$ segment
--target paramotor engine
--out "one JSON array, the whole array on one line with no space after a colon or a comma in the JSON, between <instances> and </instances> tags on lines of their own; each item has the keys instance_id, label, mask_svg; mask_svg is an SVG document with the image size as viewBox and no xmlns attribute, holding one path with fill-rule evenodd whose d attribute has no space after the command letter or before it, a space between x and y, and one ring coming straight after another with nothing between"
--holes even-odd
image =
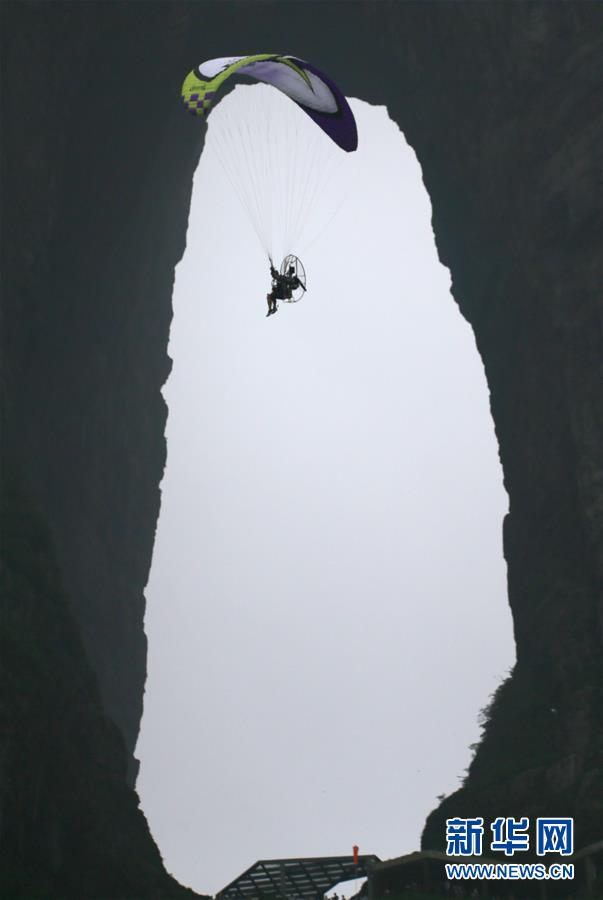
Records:
<instances>
[{"instance_id":1,"label":"paramotor engine","mask_svg":"<svg viewBox=\"0 0 603 900\"><path fill-rule=\"evenodd\" d=\"M291 291L291 295L283 298L281 302L294 303L299 301L307 290L307 283L305 270L301 261L294 254L289 254L283 260L280 270L281 276L287 276L298 279L300 285Z\"/></svg>"}]
</instances>

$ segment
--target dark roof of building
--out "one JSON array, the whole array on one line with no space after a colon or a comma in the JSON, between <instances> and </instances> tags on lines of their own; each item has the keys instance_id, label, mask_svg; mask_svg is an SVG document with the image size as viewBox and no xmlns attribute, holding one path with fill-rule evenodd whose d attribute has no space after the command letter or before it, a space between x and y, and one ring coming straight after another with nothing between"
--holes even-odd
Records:
<instances>
[{"instance_id":1,"label":"dark roof of building","mask_svg":"<svg viewBox=\"0 0 603 900\"><path fill-rule=\"evenodd\" d=\"M340 882L366 876L368 868L381 861L374 855L360 855L356 865L353 856L339 856L287 859L259 860L216 895L221 900L231 900L231 898L275 898L315 898L322 895Z\"/></svg>"}]
</instances>

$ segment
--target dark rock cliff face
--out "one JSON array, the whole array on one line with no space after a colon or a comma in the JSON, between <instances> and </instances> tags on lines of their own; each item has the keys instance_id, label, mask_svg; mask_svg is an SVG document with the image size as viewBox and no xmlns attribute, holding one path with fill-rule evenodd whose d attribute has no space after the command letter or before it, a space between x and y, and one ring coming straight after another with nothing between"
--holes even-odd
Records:
<instances>
[{"instance_id":1,"label":"dark rock cliff face","mask_svg":"<svg viewBox=\"0 0 603 900\"><path fill-rule=\"evenodd\" d=\"M487 374L510 507L503 530L518 659L514 673L498 694L465 785L428 818L423 845L442 847L445 818L453 814L496 815L574 814L579 847L600 837L602 804L601 645L601 333L598 288L601 283L601 6L588 3L494 3L284 2L272 3L6 3L2 4L2 388L3 560L1 748L2 888L17 897L170 897L184 893L165 873L132 789L145 676L144 589L150 565L165 452L165 407L159 391L169 372L167 349L174 267L183 253L191 185L203 138L199 124L181 114L178 89L185 71L204 58L275 46L313 60L337 77L349 95L387 106L417 153L433 206L433 223L440 257L452 272L454 298L473 328Z\"/></svg>"}]
</instances>

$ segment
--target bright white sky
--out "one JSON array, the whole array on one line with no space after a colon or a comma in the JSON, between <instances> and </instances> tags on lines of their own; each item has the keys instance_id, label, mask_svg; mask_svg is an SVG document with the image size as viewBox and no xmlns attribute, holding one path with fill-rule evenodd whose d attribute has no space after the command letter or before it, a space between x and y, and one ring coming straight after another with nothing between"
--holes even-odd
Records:
<instances>
[{"instance_id":1,"label":"bright white sky","mask_svg":"<svg viewBox=\"0 0 603 900\"><path fill-rule=\"evenodd\" d=\"M353 844L384 859L417 849L424 821L440 794L455 791L479 734L477 714L515 659L500 533L506 504L482 364L470 329L449 294L449 272L438 263L430 222L430 204L415 155L385 110L352 100L361 143L346 181L346 204L319 241L303 254L309 289L305 299L265 319L269 273L261 247L215 157L204 152L195 180L186 254L177 271L170 348L175 367L164 392L169 407L167 468L147 603L149 670L138 755L142 761L137 790L168 869L183 883L213 894L259 858L351 854ZM312 215L328 218L318 202Z\"/></svg>"}]
</instances>

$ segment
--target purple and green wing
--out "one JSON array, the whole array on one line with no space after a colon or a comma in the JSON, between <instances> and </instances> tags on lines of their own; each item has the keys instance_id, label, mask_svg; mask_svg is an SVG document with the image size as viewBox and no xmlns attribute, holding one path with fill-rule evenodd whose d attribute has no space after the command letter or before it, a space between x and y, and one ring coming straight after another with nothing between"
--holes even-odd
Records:
<instances>
[{"instance_id":1,"label":"purple and green wing","mask_svg":"<svg viewBox=\"0 0 603 900\"><path fill-rule=\"evenodd\" d=\"M236 74L245 75L273 86L292 99L339 147L348 152L356 150L358 143L357 127L353 114L342 91L327 75L309 63L292 56L285 56L274 54L258 54L249 56L222 58L206 61L187 75L182 87L182 101L192 115L207 116L217 92L226 79Z\"/></svg>"}]
</instances>

